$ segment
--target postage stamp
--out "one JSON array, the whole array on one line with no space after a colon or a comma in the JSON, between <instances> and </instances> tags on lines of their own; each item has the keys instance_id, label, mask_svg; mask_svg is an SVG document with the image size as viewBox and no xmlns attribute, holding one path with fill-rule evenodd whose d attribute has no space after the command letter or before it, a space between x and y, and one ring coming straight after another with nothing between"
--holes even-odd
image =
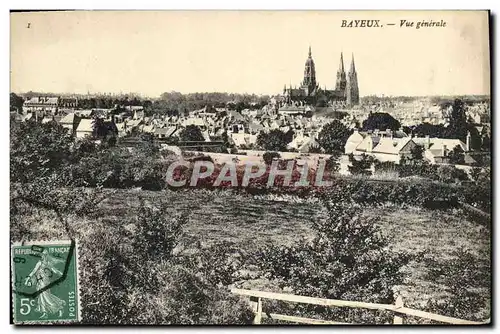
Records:
<instances>
[{"instance_id":1,"label":"postage stamp","mask_svg":"<svg viewBox=\"0 0 500 334\"><path fill-rule=\"evenodd\" d=\"M81 309L79 301L79 286L78 255L77 242L73 240L65 240L63 241L45 241L13 244L11 248L11 265L13 316L15 324L33 324L45 322L76 322L80 320Z\"/></svg>"}]
</instances>

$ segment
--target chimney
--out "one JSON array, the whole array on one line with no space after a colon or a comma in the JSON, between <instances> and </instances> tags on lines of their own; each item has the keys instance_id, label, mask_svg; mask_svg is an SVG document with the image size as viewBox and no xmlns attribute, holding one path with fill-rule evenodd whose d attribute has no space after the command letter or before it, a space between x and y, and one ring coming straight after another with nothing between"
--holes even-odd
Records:
<instances>
[{"instance_id":1,"label":"chimney","mask_svg":"<svg viewBox=\"0 0 500 334\"><path fill-rule=\"evenodd\" d=\"M427 135L425 137L425 143L424 145L425 149L429 149L430 145L430 137L431 136Z\"/></svg>"},{"instance_id":2,"label":"chimney","mask_svg":"<svg viewBox=\"0 0 500 334\"><path fill-rule=\"evenodd\" d=\"M471 141L471 136L470 131L468 131L466 139L466 150L467 152L471 150L471 145L470 147Z\"/></svg>"},{"instance_id":3,"label":"chimney","mask_svg":"<svg viewBox=\"0 0 500 334\"><path fill-rule=\"evenodd\" d=\"M447 156L447 147L446 145L442 145L442 156L445 157Z\"/></svg>"}]
</instances>

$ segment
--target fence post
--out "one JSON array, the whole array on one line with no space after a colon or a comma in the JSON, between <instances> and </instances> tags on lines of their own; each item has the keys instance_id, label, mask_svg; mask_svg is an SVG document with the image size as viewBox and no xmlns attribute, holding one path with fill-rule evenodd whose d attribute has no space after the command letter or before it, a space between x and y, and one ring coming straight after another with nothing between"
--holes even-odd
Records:
<instances>
[{"instance_id":1,"label":"fence post","mask_svg":"<svg viewBox=\"0 0 500 334\"><path fill-rule=\"evenodd\" d=\"M261 324L262 314L262 302L261 298L251 296L250 299L251 306L254 313L255 313L255 317L253 323L254 324Z\"/></svg>"},{"instance_id":2,"label":"fence post","mask_svg":"<svg viewBox=\"0 0 500 334\"><path fill-rule=\"evenodd\" d=\"M404 307L403 299L401 295L399 295L396 299L395 304L396 308L400 308ZM399 313L395 313L394 317L393 324L403 324L403 318L397 315Z\"/></svg>"}]
</instances>

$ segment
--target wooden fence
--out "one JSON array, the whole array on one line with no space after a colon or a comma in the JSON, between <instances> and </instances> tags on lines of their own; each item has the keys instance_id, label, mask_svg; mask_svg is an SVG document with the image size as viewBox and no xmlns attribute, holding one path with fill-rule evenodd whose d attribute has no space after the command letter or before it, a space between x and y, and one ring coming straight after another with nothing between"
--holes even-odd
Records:
<instances>
[{"instance_id":1,"label":"wooden fence","mask_svg":"<svg viewBox=\"0 0 500 334\"><path fill-rule=\"evenodd\" d=\"M403 319L400 315L407 315L431 320L447 324L464 325L482 325L487 324L491 321L482 322L478 322L455 318L431 313L404 307L402 296L397 297L395 304L383 304L340 300L317 298L288 294L250 290L238 289L234 288L230 290L234 294L250 297L250 301L255 315L254 324L261 324L262 318L266 318L305 324L348 325L353 325L350 323L338 322L278 314L269 313L262 310L262 299L268 299L325 306L361 308L391 311L395 313L393 321L393 324L403 324Z\"/></svg>"}]
</instances>

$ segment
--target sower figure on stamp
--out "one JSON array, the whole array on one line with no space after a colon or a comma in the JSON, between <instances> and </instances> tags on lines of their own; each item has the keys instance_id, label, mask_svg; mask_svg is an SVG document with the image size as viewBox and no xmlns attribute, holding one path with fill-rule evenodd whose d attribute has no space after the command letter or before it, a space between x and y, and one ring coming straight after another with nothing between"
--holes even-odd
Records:
<instances>
[{"instance_id":1,"label":"sower figure on stamp","mask_svg":"<svg viewBox=\"0 0 500 334\"><path fill-rule=\"evenodd\" d=\"M64 263L64 261L55 257L50 256L47 252L47 250L44 250L41 255L41 259L37 263L32 271L26 279L25 285L31 286L32 282L36 281L37 290L41 290L51 283L55 274L63 275L63 273L54 266L59 263ZM49 314L59 313L59 317L61 317L63 313L63 309L66 303L66 302L50 292L50 289L46 289L37 296L37 304L36 311L42 314L40 318L46 318L48 313Z\"/></svg>"}]
</instances>

